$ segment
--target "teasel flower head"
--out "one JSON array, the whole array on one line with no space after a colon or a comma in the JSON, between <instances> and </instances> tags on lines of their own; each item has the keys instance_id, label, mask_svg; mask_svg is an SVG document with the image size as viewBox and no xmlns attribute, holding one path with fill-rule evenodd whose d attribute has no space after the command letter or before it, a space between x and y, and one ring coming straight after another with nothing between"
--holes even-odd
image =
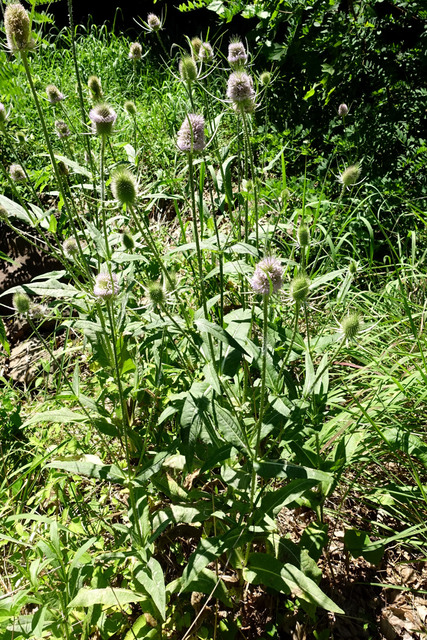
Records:
<instances>
[{"instance_id":1,"label":"teasel flower head","mask_svg":"<svg viewBox=\"0 0 427 640\"><path fill-rule=\"evenodd\" d=\"M181 151L190 153L204 150L206 145L204 127L205 129L205 121L203 116L195 114L188 114L183 123L178 133L177 145Z\"/></svg>"},{"instance_id":2,"label":"teasel flower head","mask_svg":"<svg viewBox=\"0 0 427 640\"><path fill-rule=\"evenodd\" d=\"M197 80L197 69L196 64L194 60L191 56L186 56L180 60L179 65L179 70L182 81L187 83L188 85Z\"/></svg>"},{"instance_id":3,"label":"teasel flower head","mask_svg":"<svg viewBox=\"0 0 427 640\"><path fill-rule=\"evenodd\" d=\"M266 296L277 293L283 287L283 269L279 260L274 257L266 257L257 264L252 279L249 281L254 292Z\"/></svg>"},{"instance_id":4,"label":"teasel flower head","mask_svg":"<svg viewBox=\"0 0 427 640\"><path fill-rule=\"evenodd\" d=\"M164 289L162 285L159 281L155 281L150 283L147 293L150 300L155 306L159 306L163 304L165 300L165 293Z\"/></svg>"},{"instance_id":5,"label":"teasel flower head","mask_svg":"<svg viewBox=\"0 0 427 640\"><path fill-rule=\"evenodd\" d=\"M3 103L0 103L0 125L6 122L7 118L7 114L6 109Z\"/></svg>"},{"instance_id":6,"label":"teasel flower head","mask_svg":"<svg viewBox=\"0 0 427 640\"><path fill-rule=\"evenodd\" d=\"M35 43L31 37L30 20L27 12L23 6L19 3L7 4L4 15L4 25L8 47L12 52L25 51L33 48Z\"/></svg>"},{"instance_id":7,"label":"teasel flower head","mask_svg":"<svg viewBox=\"0 0 427 640\"><path fill-rule=\"evenodd\" d=\"M290 294L292 299L298 304L303 303L306 299L308 295L309 291L310 281L306 275L302 274L297 276L291 281L290 290Z\"/></svg>"},{"instance_id":8,"label":"teasel flower head","mask_svg":"<svg viewBox=\"0 0 427 640\"><path fill-rule=\"evenodd\" d=\"M116 200L122 205L132 205L135 203L137 196L137 187L136 180L131 171L124 167L120 167L113 173L111 180L111 189Z\"/></svg>"},{"instance_id":9,"label":"teasel flower head","mask_svg":"<svg viewBox=\"0 0 427 640\"><path fill-rule=\"evenodd\" d=\"M101 271L96 277L93 292L95 296L104 300L109 300L118 294L120 289L118 282L118 276L112 272L111 274L107 271Z\"/></svg>"},{"instance_id":10,"label":"teasel flower head","mask_svg":"<svg viewBox=\"0 0 427 640\"><path fill-rule=\"evenodd\" d=\"M79 252L78 246L77 242L74 237L69 237L63 242L62 247L64 253L66 257L70 260L74 260L77 256Z\"/></svg>"},{"instance_id":11,"label":"teasel flower head","mask_svg":"<svg viewBox=\"0 0 427 640\"><path fill-rule=\"evenodd\" d=\"M346 104L344 103L343 103L339 105L338 110L338 114L340 117L344 117L348 115L349 110Z\"/></svg>"},{"instance_id":12,"label":"teasel flower head","mask_svg":"<svg viewBox=\"0 0 427 640\"><path fill-rule=\"evenodd\" d=\"M361 170L360 164L350 165L339 177L339 182L341 182L345 187L349 188L357 183L360 176Z\"/></svg>"},{"instance_id":13,"label":"teasel flower head","mask_svg":"<svg viewBox=\"0 0 427 640\"><path fill-rule=\"evenodd\" d=\"M231 67L236 69L244 67L247 61L248 57L244 46L242 42L238 40L230 42L228 49L228 61Z\"/></svg>"},{"instance_id":14,"label":"teasel flower head","mask_svg":"<svg viewBox=\"0 0 427 640\"><path fill-rule=\"evenodd\" d=\"M13 296L12 302L13 306L18 313L25 315L29 313L30 309L30 299L28 295L22 292L16 292Z\"/></svg>"},{"instance_id":15,"label":"teasel flower head","mask_svg":"<svg viewBox=\"0 0 427 640\"><path fill-rule=\"evenodd\" d=\"M193 39L192 37L190 44L191 44L191 48L195 56L198 57L200 49L200 48L202 45L202 40L198 37L194 37Z\"/></svg>"},{"instance_id":16,"label":"teasel flower head","mask_svg":"<svg viewBox=\"0 0 427 640\"><path fill-rule=\"evenodd\" d=\"M228 80L226 97L236 104L244 103L245 104L254 100L255 94L252 78L245 72L242 71L232 72Z\"/></svg>"},{"instance_id":17,"label":"teasel flower head","mask_svg":"<svg viewBox=\"0 0 427 640\"><path fill-rule=\"evenodd\" d=\"M16 134L16 139L19 144L22 145L26 142L26 137L24 132L22 131L17 131Z\"/></svg>"},{"instance_id":18,"label":"teasel flower head","mask_svg":"<svg viewBox=\"0 0 427 640\"><path fill-rule=\"evenodd\" d=\"M71 132L66 122L65 122L61 120L57 120L59 121L55 121L55 127L57 134L57 135L60 139L65 138L71 135Z\"/></svg>"},{"instance_id":19,"label":"teasel flower head","mask_svg":"<svg viewBox=\"0 0 427 640\"><path fill-rule=\"evenodd\" d=\"M310 241L310 233L308 227L305 225L301 225L298 230L297 234L298 238L298 243L300 247L306 247L309 245Z\"/></svg>"},{"instance_id":20,"label":"teasel flower head","mask_svg":"<svg viewBox=\"0 0 427 640\"><path fill-rule=\"evenodd\" d=\"M90 91L93 102L98 102L102 100L103 95L101 83L100 79L97 76L93 75L88 78L88 87Z\"/></svg>"},{"instance_id":21,"label":"teasel flower head","mask_svg":"<svg viewBox=\"0 0 427 640\"><path fill-rule=\"evenodd\" d=\"M131 43L128 57L133 60L140 60L142 57L142 47L140 43L136 42L132 43Z\"/></svg>"},{"instance_id":22,"label":"teasel flower head","mask_svg":"<svg viewBox=\"0 0 427 640\"><path fill-rule=\"evenodd\" d=\"M159 17L153 13L149 13L147 17L147 24L150 30L154 32L158 32L161 28L161 21Z\"/></svg>"},{"instance_id":23,"label":"teasel flower head","mask_svg":"<svg viewBox=\"0 0 427 640\"><path fill-rule=\"evenodd\" d=\"M213 49L210 43L208 42L202 42L199 49L198 54L199 59L203 61L209 61L213 59L214 55Z\"/></svg>"},{"instance_id":24,"label":"teasel flower head","mask_svg":"<svg viewBox=\"0 0 427 640\"><path fill-rule=\"evenodd\" d=\"M133 237L129 230L125 230L122 234L122 242L125 249L131 251L133 250L135 246L135 242Z\"/></svg>"},{"instance_id":25,"label":"teasel flower head","mask_svg":"<svg viewBox=\"0 0 427 640\"><path fill-rule=\"evenodd\" d=\"M265 71L263 72L262 72L259 79L262 86L265 87L270 85L272 80L272 75L269 71Z\"/></svg>"},{"instance_id":26,"label":"teasel flower head","mask_svg":"<svg viewBox=\"0 0 427 640\"><path fill-rule=\"evenodd\" d=\"M26 180L26 176L24 171L21 165L19 164L12 164L9 168L9 172L12 179L15 182L25 181Z\"/></svg>"},{"instance_id":27,"label":"teasel flower head","mask_svg":"<svg viewBox=\"0 0 427 640\"><path fill-rule=\"evenodd\" d=\"M55 104L60 102L65 99L64 95L55 85L51 84L46 87L46 92L48 99L51 104Z\"/></svg>"},{"instance_id":28,"label":"teasel flower head","mask_svg":"<svg viewBox=\"0 0 427 640\"><path fill-rule=\"evenodd\" d=\"M102 103L95 106L89 113L89 117L93 124L93 131L96 135L107 136L112 135L113 131L113 127L117 117L116 112L107 104Z\"/></svg>"},{"instance_id":29,"label":"teasel flower head","mask_svg":"<svg viewBox=\"0 0 427 640\"><path fill-rule=\"evenodd\" d=\"M58 162L57 160L57 165L58 171L60 175L65 177L69 175L69 171L68 167L65 163L64 161L60 160Z\"/></svg>"},{"instance_id":30,"label":"teasel flower head","mask_svg":"<svg viewBox=\"0 0 427 640\"><path fill-rule=\"evenodd\" d=\"M130 100L126 101L125 100L124 107L125 111L132 117L135 117L137 112L136 106L134 102Z\"/></svg>"},{"instance_id":31,"label":"teasel flower head","mask_svg":"<svg viewBox=\"0 0 427 640\"><path fill-rule=\"evenodd\" d=\"M357 274L358 268L358 264L353 260L352 260L349 265L348 269L350 274L353 276Z\"/></svg>"},{"instance_id":32,"label":"teasel flower head","mask_svg":"<svg viewBox=\"0 0 427 640\"><path fill-rule=\"evenodd\" d=\"M250 114L254 112L257 105L254 99L249 99L238 102L233 102L232 105L233 110L238 113L245 113Z\"/></svg>"},{"instance_id":33,"label":"teasel flower head","mask_svg":"<svg viewBox=\"0 0 427 640\"><path fill-rule=\"evenodd\" d=\"M349 341L355 339L360 330L360 317L358 313L353 313L344 318L340 326L340 330L342 335L345 340Z\"/></svg>"},{"instance_id":34,"label":"teasel flower head","mask_svg":"<svg viewBox=\"0 0 427 640\"><path fill-rule=\"evenodd\" d=\"M8 222L9 218L7 210L1 204L0 206L0 222Z\"/></svg>"}]
</instances>

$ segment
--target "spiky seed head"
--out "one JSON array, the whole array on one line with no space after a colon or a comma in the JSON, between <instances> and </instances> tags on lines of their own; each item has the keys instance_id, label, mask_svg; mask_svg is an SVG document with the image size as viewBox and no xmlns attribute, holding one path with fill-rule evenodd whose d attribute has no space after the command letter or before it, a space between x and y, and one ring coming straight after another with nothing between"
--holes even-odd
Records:
<instances>
[{"instance_id":1,"label":"spiky seed head","mask_svg":"<svg viewBox=\"0 0 427 640\"><path fill-rule=\"evenodd\" d=\"M142 57L142 46L137 42L133 42L135 43L131 43L129 53L129 58L133 60L140 60Z\"/></svg>"},{"instance_id":2,"label":"spiky seed head","mask_svg":"<svg viewBox=\"0 0 427 640\"><path fill-rule=\"evenodd\" d=\"M62 247L65 255L68 259L73 260L77 257L79 251L77 242L74 237L68 237L63 243Z\"/></svg>"},{"instance_id":3,"label":"spiky seed head","mask_svg":"<svg viewBox=\"0 0 427 640\"><path fill-rule=\"evenodd\" d=\"M65 138L71 135L71 132L66 122L65 122L61 120L57 120L59 121L55 121L55 126L57 134L57 135L60 139Z\"/></svg>"},{"instance_id":4,"label":"spiky seed head","mask_svg":"<svg viewBox=\"0 0 427 640\"><path fill-rule=\"evenodd\" d=\"M205 61L209 61L213 59L214 55L213 49L210 43L209 42L205 42L201 44L198 52L198 56L200 60Z\"/></svg>"},{"instance_id":5,"label":"spiky seed head","mask_svg":"<svg viewBox=\"0 0 427 640\"><path fill-rule=\"evenodd\" d=\"M188 114L183 123L178 133L177 144L181 151L190 153L204 150L206 145L205 140L205 131L204 133L205 122L203 116L195 114Z\"/></svg>"},{"instance_id":6,"label":"spiky seed head","mask_svg":"<svg viewBox=\"0 0 427 640\"><path fill-rule=\"evenodd\" d=\"M190 45L191 44L192 51L193 51L195 56L198 56L199 54L200 48L202 45L202 40L198 37L196 37L192 38Z\"/></svg>"},{"instance_id":7,"label":"spiky seed head","mask_svg":"<svg viewBox=\"0 0 427 640\"><path fill-rule=\"evenodd\" d=\"M8 4L4 14L4 25L8 47L12 52L23 51L30 49L34 47L34 41L31 37L30 30L30 20L27 12L23 6L19 3Z\"/></svg>"},{"instance_id":8,"label":"spiky seed head","mask_svg":"<svg viewBox=\"0 0 427 640\"><path fill-rule=\"evenodd\" d=\"M301 225L299 228L297 233L298 237L298 242L300 246L301 247L305 247L309 245L310 239L310 233L308 227L305 225Z\"/></svg>"},{"instance_id":9,"label":"spiky seed head","mask_svg":"<svg viewBox=\"0 0 427 640\"><path fill-rule=\"evenodd\" d=\"M260 261L256 266L253 277L250 281L251 286L254 292L266 296L277 293L283 285L283 269L279 260L274 257L267 257Z\"/></svg>"},{"instance_id":10,"label":"spiky seed head","mask_svg":"<svg viewBox=\"0 0 427 640\"><path fill-rule=\"evenodd\" d=\"M291 282L290 289L290 294L293 300L298 304L300 304L305 301L308 295L309 291L310 282L309 278L305 275L299 275L294 278Z\"/></svg>"},{"instance_id":11,"label":"spiky seed head","mask_svg":"<svg viewBox=\"0 0 427 640\"><path fill-rule=\"evenodd\" d=\"M226 97L234 103L246 103L253 100L255 96L255 92L253 86L253 79L245 72L242 71L232 72L228 80Z\"/></svg>"},{"instance_id":12,"label":"spiky seed head","mask_svg":"<svg viewBox=\"0 0 427 640\"><path fill-rule=\"evenodd\" d=\"M0 103L0 124L6 122L7 118L7 114L6 109L3 103Z\"/></svg>"},{"instance_id":13,"label":"spiky seed head","mask_svg":"<svg viewBox=\"0 0 427 640\"><path fill-rule=\"evenodd\" d=\"M190 84L197 80L197 69L196 64L194 60L191 56L186 56L180 60L179 65L179 70L182 81Z\"/></svg>"},{"instance_id":14,"label":"spiky seed head","mask_svg":"<svg viewBox=\"0 0 427 640\"><path fill-rule=\"evenodd\" d=\"M48 99L51 104L55 104L62 101L65 97L63 93L55 86L55 85L51 84L46 87L46 92Z\"/></svg>"},{"instance_id":15,"label":"spiky seed head","mask_svg":"<svg viewBox=\"0 0 427 640\"><path fill-rule=\"evenodd\" d=\"M114 273L110 273L107 271L101 271L96 277L93 292L96 297L106 300L108 300L117 295L119 292L118 276Z\"/></svg>"},{"instance_id":16,"label":"spiky seed head","mask_svg":"<svg viewBox=\"0 0 427 640\"><path fill-rule=\"evenodd\" d=\"M132 117L135 117L137 112L136 106L134 102L130 100L126 101L125 100L124 107L125 111Z\"/></svg>"},{"instance_id":17,"label":"spiky seed head","mask_svg":"<svg viewBox=\"0 0 427 640\"><path fill-rule=\"evenodd\" d=\"M242 42L237 40L230 43L228 49L228 62L232 68L242 68L246 63L248 57L244 46Z\"/></svg>"},{"instance_id":18,"label":"spiky seed head","mask_svg":"<svg viewBox=\"0 0 427 640\"><path fill-rule=\"evenodd\" d=\"M8 213L6 209L1 205L0 206L0 222L7 222L8 220Z\"/></svg>"},{"instance_id":19,"label":"spiky seed head","mask_svg":"<svg viewBox=\"0 0 427 640\"><path fill-rule=\"evenodd\" d=\"M60 160L57 163L57 165L58 171L61 176L67 176L69 175L69 171L68 167L65 163L64 161Z\"/></svg>"},{"instance_id":20,"label":"spiky seed head","mask_svg":"<svg viewBox=\"0 0 427 640\"><path fill-rule=\"evenodd\" d=\"M30 299L28 295L22 292L16 292L13 296L13 306L17 312L24 315L28 313L30 309Z\"/></svg>"},{"instance_id":21,"label":"spiky seed head","mask_svg":"<svg viewBox=\"0 0 427 640\"><path fill-rule=\"evenodd\" d=\"M150 30L154 32L160 31L161 27L161 22L159 17L153 13L149 13L147 17L147 24Z\"/></svg>"},{"instance_id":22,"label":"spiky seed head","mask_svg":"<svg viewBox=\"0 0 427 640\"><path fill-rule=\"evenodd\" d=\"M132 205L135 203L137 195L137 189L136 180L131 171L124 167L121 167L116 170L111 179L111 189L116 200L122 205Z\"/></svg>"},{"instance_id":23,"label":"spiky seed head","mask_svg":"<svg viewBox=\"0 0 427 640\"><path fill-rule=\"evenodd\" d=\"M88 78L88 87L91 93L92 99L94 102L98 102L102 99L103 95L101 83L100 79L97 76L93 75Z\"/></svg>"},{"instance_id":24,"label":"spiky seed head","mask_svg":"<svg viewBox=\"0 0 427 640\"><path fill-rule=\"evenodd\" d=\"M266 71L265 71L261 73L260 77L260 81L261 85L265 87L271 84L272 79L272 75L270 72Z\"/></svg>"},{"instance_id":25,"label":"spiky seed head","mask_svg":"<svg viewBox=\"0 0 427 640\"><path fill-rule=\"evenodd\" d=\"M26 176L24 171L21 165L19 164L12 164L9 168L9 172L11 177L13 181L17 182L26 180Z\"/></svg>"},{"instance_id":26,"label":"spiky seed head","mask_svg":"<svg viewBox=\"0 0 427 640\"><path fill-rule=\"evenodd\" d=\"M93 131L96 135L107 136L112 135L114 126L117 116L116 112L107 104L103 103L95 106L89 113L89 117L93 124Z\"/></svg>"},{"instance_id":27,"label":"spiky seed head","mask_svg":"<svg viewBox=\"0 0 427 640\"><path fill-rule=\"evenodd\" d=\"M165 298L165 294L164 289L160 282L156 281L149 284L148 291L148 295L151 302L155 305L163 305Z\"/></svg>"},{"instance_id":28,"label":"spiky seed head","mask_svg":"<svg viewBox=\"0 0 427 640\"><path fill-rule=\"evenodd\" d=\"M353 260L352 260L349 265L349 272L352 276L356 275L358 268L357 263Z\"/></svg>"},{"instance_id":29,"label":"spiky seed head","mask_svg":"<svg viewBox=\"0 0 427 640\"><path fill-rule=\"evenodd\" d=\"M361 168L359 164L355 164L350 166L340 175L339 180L344 186L348 188L352 186L357 183L361 173Z\"/></svg>"},{"instance_id":30,"label":"spiky seed head","mask_svg":"<svg viewBox=\"0 0 427 640\"><path fill-rule=\"evenodd\" d=\"M348 109L347 105L344 103L343 103L339 105L338 110L338 114L340 117L344 117L347 116L349 110Z\"/></svg>"},{"instance_id":31,"label":"spiky seed head","mask_svg":"<svg viewBox=\"0 0 427 640\"><path fill-rule=\"evenodd\" d=\"M347 340L352 340L356 337L360 330L360 316L355 313L349 315L342 321L340 326L343 337Z\"/></svg>"},{"instance_id":32,"label":"spiky seed head","mask_svg":"<svg viewBox=\"0 0 427 640\"><path fill-rule=\"evenodd\" d=\"M129 231L124 231L122 235L122 242L125 249L130 251L134 249L135 245L135 243L134 239L132 235Z\"/></svg>"}]
</instances>

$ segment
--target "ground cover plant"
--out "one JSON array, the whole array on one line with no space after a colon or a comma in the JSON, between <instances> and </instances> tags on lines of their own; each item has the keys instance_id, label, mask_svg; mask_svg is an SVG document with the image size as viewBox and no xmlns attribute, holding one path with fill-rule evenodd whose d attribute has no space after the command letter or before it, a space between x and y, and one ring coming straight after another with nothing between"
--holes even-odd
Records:
<instances>
[{"instance_id":1,"label":"ground cover plant","mask_svg":"<svg viewBox=\"0 0 427 640\"><path fill-rule=\"evenodd\" d=\"M259 68L247 44L235 35L229 42L201 33L168 50L163 39L168 16L137 17L141 36L133 41L98 27L83 33L68 29L52 35L42 29L47 17L19 4L6 5L0 113L1 224L57 261L57 268L11 290L14 305L0 330L4 359L1 402L0 630L4 639L43 638L342 638L423 637L425 630L426 405L424 244L415 227L426 223L423 199L411 201L415 228L390 234L383 216L387 201L370 181L355 147L344 162L338 151L324 163L323 174L302 149L276 145L269 133L269 94L278 76L274 69ZM25 324L39 352L30 375L15 386L7 377L7 361L13 350L13 323ZM383 262L375 260L378 236L387 250ZM345 123L349 107L341 102L334 117Z\"/></svg>"}]
</instances>

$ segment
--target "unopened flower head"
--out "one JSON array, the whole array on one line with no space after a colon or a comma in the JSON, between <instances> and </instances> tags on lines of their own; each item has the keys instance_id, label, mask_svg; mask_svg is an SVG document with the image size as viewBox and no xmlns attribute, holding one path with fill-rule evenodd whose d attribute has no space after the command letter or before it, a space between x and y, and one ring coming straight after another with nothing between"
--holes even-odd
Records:
<instances>
[{"instance_id":1,"label":"unopened flower head","mask_svg":"<svg viewBox=\"0 0 427 640\"><path fill-rule=\"evenodd\" d=\"M17 312L24 315L28 313L30 309L30 299L28 295L22 292L16 292L13 296L13 306Z\"/></svg>"},{"instance_id":2,"label":"unopened flower head","mask_svg":"<svg viewBox=\"0 0 427 640\"><path fill-rule=\"evenodd\" d=\"M350 166L340 175L339 180L345 187L350 187L357 183L361 172L361 168L359 164L355 164Z\"/></svg>"},{"instance_id":3,"label":"unopened flower head","mask_svg":"<svg viewBox=\"0 0 427 640\"><path fill-rule=\"evenodd\" d=\"M120 289L118 282L118 277L115 273L111 273L111 274L107 271L103 271L97 275L95 280L95 284L93 292L96 297L106 300L110 299L118 294Z\"/></svg>"},{"instance_id":4,"label":"unopened flower head","mask_svg":"<svg viewBox=\"0 0 427 640\"><path fill-rule=\"evenodd\" d=\"M310 239L310 233L308 227L305 225L301 225L298 230L298 243L301 247L305 247L309 245Z\"/></svg>"},{"instance_id":5,"label":"unopened flower head","mask_svg":"<svg viewBox=\"0 0 427 640\"><path fill-rule=\"evenodd\" d=\"M205 122L203 116L195 114L188 114L183 123L178 133L177 145L181 151L190 153L193 152L201 151L206 147L205 138L205 131L204 133Z\"/></svg>"},{"instance_id":6,"label":"unopened flower head","mask_svg":"<svg viewBox=\"0 0 427 640\"><path fill-rule=\"evenodd\" d=\"M182 81L189 84L197 80L197 69L196 64L194 60L191 56L186 56L180 60L179 65L179 70Z\"/></svg>"},{"instance_id":7,"label":"unopened flower head","mask_svg":"<svg viewBox=\"0 0 427 640\"><path fill-rule=\"evenodd\" d=\"M23 144L26 142L26 137L24 132L22 131L17 131L16 134L16 139L18 143L22 145Z\"/></svg>"},{"instance_id":8,"label":"unopened flower head","mask_svg":"<svg viewBox=\"0 0 427 640\"><path fill-rule=\"evenodd\" d=\"M23 51L30 49L34 47L34 41L31 37L30 30L30 20L27 12L21 4L17 3L7 5L4 15L4 25L8 47L12 52Z\"/></svg>"},{"instance_id":9,"label":"unopened flower head","mask_svg":"<svg viewBox=\"0 0 427 640\"><path fill-rule=\"evenodd\" d=\"M7 114L6 109L3 103L0 103L0 124L4 123L7 119Z\"/></svg>"},{"instance_id":10,"label":"unopened flower head","mask_svg":"<svg viewBox=\"0 0 427 640\"><path fill-rule=\"evenodd\" d=\"M88 87L91 93L92 99L95 103L101 100L103 96L102 88L100 79L97 76L93 75L88 78Z\"/></svg>"},{"instance_id":11,"label":"unopened flower head","mask_svg":"<svg viewBox=\"0 0 427 640\"><path fill-rule=\"evenodd\" d=\"M352 276L356 275L357 271L358 271L358 267L357 263L353 260L352 260L349 265L348 270L349 268L349 272Z\"/></svg>"},{"instance_id":12,"label":"unopened flower head","mask_svg":"<svg viewBox=\"0 0 427 640\"><path fill-rule=\"evenodd\" d=\"M127 230L123 232L122 237L122 242L125 249L129 250L133 250L135 246L135 242L133 237L131 233Z\"/></svg>"},{"instance_id":13,"label":"unopened flower head","mask_svg":"<svg viewBox=\"0 0 427 640\"><path fill-rule=\"evenodd\" d=\"M131 43L129 53L129 58L133 60L140 60L142 57L142 46L137 42L133 42L135 43Z\"/></svg>"},{"instance_id":14,"label":"unopened flower head","mask_svg":"<svg viewBox=\"0 0 427 640\"><path fill-rule=\"evenodd\" d=\"M73 260L76 258L79 252L78 246L77 242L74 237L71 237L66 239L63 243L62 247L65 255L68 259Z\"/></svg>"},{"instance_id":15,"label":"unopened flower head","mask_svg":"<svg viewBox=\"0 0 427 640\"><path fill-rule=\"evenodd\" d=\"M199 54L200 48L202 44L201 38L197 37L192 38L190 45L191 44L192 51L193 51L195 56L198 56Z\"/></svg>"},{"instance_id":16,"label":"unopened flower head","mask_svg":"<svg viewBox=\"0 0 427 640\"><path fill-rule=\"evenodd\" d=\"M64 161L60 160L58 161L57 162L57 166L59 174L64 177L69 175L69 171L68 167Z\"/></svg>"},{"instance_id":17,"label":"unopened flower head","mask_svg":"<svg viewBox=\"0 0 427 640\"><path fill-rule=\"evenodd\" d=\"M272 78L272 76L270 72L268 71L264 71L260 76L260 81L261 85L265 87L271 84Z\"/></svg>"},{"instance_id":18,"label":"unopened flower head","mask_svg":"<svg viewBox=\"0 0 427 640\"><path fill-rule=\"evenodd\" d=\"M148 296L151 302L155 305L163 305L165 298L165 292L163 287L161 283L157 281L155 281L149 284L148 291Z\"/></svg>"},{"instance_id":19,"label":"unopened flower head","mask_svg":"<svg viewBox=\"0 0 427 640\"><path fill-rule=\"evenodd\" d=\"M242 71L232 72L228 80L227 91L227 98L236 103L244 103L253 102L255 95L252 78L245 72Z\"/></svg>"},{"instance_id":20,"label":"unopened flower head","mask_svg":"<svg viewBox=\"0 0 427 640\"><path fill-rule=\"evenodd\" d=\"M9 217L8 214L7 210L1 205L0 206L0 222L7 222Z\"/></svg>"},{"instance_id":21,"label":"unopened flower head","mask_svg":"<svg viewBox=\"0 0 427 640\"><path fill-rule=\"evenodd\" d=\"M24 171L21 165L19 164L12 164L9 168L9 172L11 177L13 181L17 182L26 180L26 176Z\"/></svg>"},{"instance_id":22,"label":"unopened flower head","mask_svg":"<svg viewBox=\"0 0 427 640\"><path fill-rule=\"evenodd\" d=\"M61 120L57 120L59 121L55 121L55 126L57 134L60 139L65 138L71 135L71 132L66 122L65 122Z\"/></svg>"},{"instance_id":23,"label":"unopened flower head","mask_svg":"<svg viewBox=\"0 0 427 640\"><path fill-rule=\"evenodd\" d=\"M283 269L279 260L274 257L267 257L260 261L256 266L253 277L250 282L252 288L254 292L265 296L276 293L280 290L283 285Z\"/></svg>"},{"instance_id":24,"label":"unopened flower head","mask_svg":"<svg viewBox=\"0 0 427 640\"><path fill-rule=\"evenodd\" d=\"M113 132L113 127L117 117L116 113L108 104L97 104L89 113L89 117L93 124L93 132L98 135L105 136L110 136Z\"/></svg>"},{"instance_id":25,"label":"unopened flower head","mask_svg":"<svg viewBox=\"0 0 427 640\"><path fill-rule=\"evenodd\" d=\"M238 102L233 102L232 105L233 110L238 113L245 113L249 114L253 113L257 105L254 99L249 99Z\"/></svg>"},{"instance_id":26,"label":"unopened flower head","mask_svg":"<svg viewBox=\"0 0 427 640\"><path fill-rule=\"evenodd\" d=\"M198 53L199 60L208 61L212 60L214 56L213 49L210 43L209 42L205 42L201 44Z\"/></svg>"},{"instance_id":27,"label":"unopened flower head","mask_svg":"<svg viewBox=\"0 0 427 640\"><path fill-rule=\"evenodd\" d=\"M344 117L347 116L349 110L348 109L347 105L344 103L343 103L339 105L338 110L338 114L340 117Z\"/></svg>"},{"instance_id":28,"label":"unopened flower head","mask_svg":"<svg viewBox=\"0 0 427 640\"><path fill-rule=\"evenodd\" d=\"M64 95L55 85L51 84L46 87L46 92L48 99L51 104L55 104L62 101L65 97Z\"/></svg>"},{"instance_id":29,"label":"unopened flower head","mask_svg":"<svg viewBox=\"0 0 427 640\"><path fill-rule=\"evenodd\" d=\"M290 289L290 294L293 300L298 304L300 304L305 301L308 295L309 291L310 280L307 276L303 275L299 275L294 278L291 282Z\"/></svg>"},{"instance_id":30,"label":"unopened flower head","mask_svg":"<svg viewBox=\"0 0 427 640\"><path fill-rule=\"evenodd\" d=\"M246 63L248 57L244 46L241 41L234 41L229 44L228 51L228 62L232 68L239 68L243 67Z\"/></svg>"},{"instance_id":31,"label":"unopened flower head","mask_svg":"<svg viewBox=\"0 0 427 640\"><path fill-rule=\"evenodd\" d=\"M160 30L161 28L161 21L159 17L153 13L149 13L147 17L147 24L150 30L156 32Z\"/></svg>"},{"instance_id":32,"label":"unopened flower head","mask_svg":"<svg viewBox=\"0 0 427 640\"><path fill-rule=\"evenodd\" d=\"M135 117L137 112L136 106L134 102L130 100L126 101L125 100L124 107L125 110L130 116Z\"/></svg>"},{"instance_id":33,"label":"unopened flower head","mask_svg":"<svg viewBox=\"0 0 427 640\"><path fill-rule=\"evenodd\" d=\"M346 340L352 340L356 337L360 330L360 316L355 313L349 315L342 321L340 326L341 332L343 336Z\"/></svg>"},{"instance_id":34,"label":"unopened flower head","mask_svg":"<svg viewBox=\"0 0 427 640\"><path fill-rule=\"evenodd\" d=\"M116 200L122 205L132 205L135 203L137 195L137 187L136 180L131 171L124 167L121 167L116 170L111 179L111 189Z\"/></svg>"}]
</instances>

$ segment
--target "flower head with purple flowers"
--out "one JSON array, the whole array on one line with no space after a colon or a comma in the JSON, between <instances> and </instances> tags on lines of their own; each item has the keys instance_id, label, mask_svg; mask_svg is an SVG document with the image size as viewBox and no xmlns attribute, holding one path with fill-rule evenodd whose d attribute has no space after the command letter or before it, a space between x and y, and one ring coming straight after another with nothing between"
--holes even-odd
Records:
<instances>
[{"instance_id":1,"label":"flower head with purple flowers","mask_svg":"<svg viewBox=\"0 0 427 640\"><path fill-rule=\"evenodd\" d=\"M267 257L260 261L257 265L253 276L250 282L251 286L255 293L265 296L278 292L283 287L283 269L279 260L274 257Z\"/></svg>"}]
</instances>

